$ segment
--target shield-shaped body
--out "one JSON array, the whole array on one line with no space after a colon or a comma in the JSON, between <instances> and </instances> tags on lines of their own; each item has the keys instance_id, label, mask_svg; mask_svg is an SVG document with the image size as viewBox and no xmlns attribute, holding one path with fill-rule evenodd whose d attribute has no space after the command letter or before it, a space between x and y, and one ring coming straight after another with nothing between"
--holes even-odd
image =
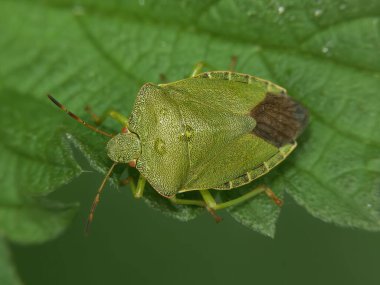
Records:
<instances>
[{"instance_id":1,"label":"shield-shaped body","mask_svg":"<svg viewBox=\"0 0 380 285\"><path fill-rule=\"evenodd\" d=\"M194 77L167 84L154 85L149 83L144 85L140 90L129 121L129 130L140 138L141 154L137 161L136 167L147 180L160 194L169 197L181 192L205 189L231 189L247 183L266 173L289 155L296 145L295 140L307 121L307 114L304 108L289 97L284 89L270 82L252 76L230 72L207 72Z\"/></svg>"}]
</instances>

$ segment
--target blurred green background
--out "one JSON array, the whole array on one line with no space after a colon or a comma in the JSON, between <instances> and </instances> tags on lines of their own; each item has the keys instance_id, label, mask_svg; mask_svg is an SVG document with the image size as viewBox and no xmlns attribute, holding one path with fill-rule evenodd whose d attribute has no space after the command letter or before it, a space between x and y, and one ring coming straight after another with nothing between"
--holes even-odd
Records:
<instances>
[{"instance_id":1,"label":"blurred green background","mask_svg":"<svg viewBox=\"0 0 380 285\"><path fill-rule=\"evenodd\" d=\"M133 1L69 0L0 0L0 269L0 285L101 284L335 284L380 284L380 151L380 133L377 128L380 117L380 2L375 0L285 0L281 1L251 0L137 0ZM272 234L280 208L259 197L236 208L234 212L221 211L224 222L216 224L206 212L190 222L181 222L168 217L133 198L127 186L118 191L108 185L98 208L90 237L84 237L83 229L94 194L110 164L105 154L103 138L86 130L49 103L45 94L51 92L75 112L89 120L83 109L88 103L99 113L111 107L129 115L137 92L144 82L159 82L162 74L170 81L185 78L197 61L206 60L215 69L227 69L232 55L238 56L237 70L270 80L283 86L310 110L311 123L300 139L297 152L263 179L280 195L285 194L285 203L278 221L275 239L268 238L236 222L240 210L246 210L239 221L267 227L263 234ZM114 131L120 127L107 122L104 128ZM80 201L79 211L71 222L77 207L72 202ZM74 146L81 150L75 156L70 149ZM187 214L174 212L183 218Z\"/></svg>"},{"instance_id":2,"label":"blurred green background","mask_svg":"<svg viewBox=\"0 0 380 285\"><path fill-rule=\"evenodd\" d=\"M379 268L380 260L380 234L340 228L333 225L324 223L312 217L287 197L278 224L276 238L272 240L248 229L237 223L230 216L221 213L225 220L217 225L207 213L193 221L184 223L166 217L148 207L141 201L133 199L129 189L123 188L119 194L114 188L107 188L97 212L90 237L84 237L83 228L94 193L103 177L94 173L88 173L60 190L54 195L67 201L80 201L83 206L67 232L57 239L40 246L12 246L15 261L22 278L30 285L53 284L61 285L88 284L271 284L380 284Z\"/></svg>"}]
</instances>

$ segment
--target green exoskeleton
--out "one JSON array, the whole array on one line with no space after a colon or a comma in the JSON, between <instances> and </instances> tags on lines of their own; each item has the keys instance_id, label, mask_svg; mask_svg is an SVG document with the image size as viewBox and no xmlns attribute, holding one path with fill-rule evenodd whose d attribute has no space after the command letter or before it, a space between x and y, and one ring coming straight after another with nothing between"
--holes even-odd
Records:
<instances>
[{"instance_id":1,"label":"green exoskeleton","mask_svg":"<svg viewBox=\"0 0 380 285\"><path fill-rule=\"evenodd\" d=\"M236 199L221 203L216 202L209 190L231 190L248 183L267 173L286 158L296 147L296 139L307 123L308 117L306 109L287 95L285 89L271 82L253 76L227 71L215 71L200 73L199 65L193 75L189 78L166 84L157 84L147 83L141 87L129 119L114 111L107 114L122 124L122 132L116 135L109 134L83 121L50 96L52 101L76 120L95 131L111 137L106 147L109 158L114 162L97 193L88 220L88 224L92 221L94 212L105 184L116 164L127 164L138 169L140 176L136 185L131 177L129 181L135 198L143 195L146 180L160 194L175 203L206 207L217 220L219 218L214 211L238 204L260 193L266 193L278 204L282 203L268 187L261 186ZM195 190L201 192L202 200L178 199L175 194ZM96 117L98 122L103 121L104 117Z\"/></svg>"}]
</instances>

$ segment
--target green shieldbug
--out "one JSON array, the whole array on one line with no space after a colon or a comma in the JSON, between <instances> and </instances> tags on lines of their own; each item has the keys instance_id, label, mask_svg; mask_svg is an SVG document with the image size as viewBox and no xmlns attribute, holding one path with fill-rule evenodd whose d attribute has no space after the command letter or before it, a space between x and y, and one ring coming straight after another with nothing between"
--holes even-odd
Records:
<instances>
[{"instance_id":1,"label":"green shieldbug","mask_svg":"<svg viewBox=\"0 0 380 285\"><path fill-rule=\"evenodd\" d=\"M278 204L282 203L268 187L261 186L235 199L221 203L216 202L209 190L230 190L248 183L267 173L286 158L296 147L296 139L307 123L308 117L306 109L287 95L285 89L271 82L253 76L227 71L215 71L200 73L198 67L190 78L166 84L145 83L138 93L131 115L128 119L119 113L112 111L107 114L121 123L123 127L122 132L116 135L112 135L86 123L49 95L50 99L72 117L87 127L111 138L106 147L109 158L114 162L98 191L89 216L88 226L92 220L95 209L106 181L111 174L115 165L121 163L136 167L140 174L137 185L131 178L130 184L135 197L142 197L146 180L160 194L177 204L195 205L206 207L215 218L220 219L213 211L235 205L263 192L272 198ZM199 190L203 200L190 200L176 198L176 193ZM96 119L101 122L104 117Z\"/></svg>"}]
</instances>

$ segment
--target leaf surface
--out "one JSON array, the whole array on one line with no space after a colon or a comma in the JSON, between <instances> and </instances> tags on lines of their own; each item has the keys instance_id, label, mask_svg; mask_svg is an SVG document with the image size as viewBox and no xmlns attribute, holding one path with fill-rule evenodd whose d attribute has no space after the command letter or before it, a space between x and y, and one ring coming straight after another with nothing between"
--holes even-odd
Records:
<instances>
[{"instance_id":1,"label":"leaf surface","mask_svg":"<svg viewBox=\"0 0 380 285\"><path fill-rule=\"evenodd\" d=\"M7 247L6 242L2 239L0 239L0 284L11 285L20 285L22 284L13 266L11 265L10 254Z\"/></svg>"},{"instance_id":2,"label":"leaf surface","mask_svg":"<svg viewBox=\"0 0 380 285\"><path fill-rule=\"evenodd\" d=\"M56 235L66 226L71 213L71 205L49 206L47 212L45 199L41 205L41 198L82 172L72 154L71 147L75 146L83 152L95 169L104 173L111 164L104 151L106 139L80 126L49 102L44 94L51 93L72 111L87 120L91 117L84 112L84 107L90 104L98 115L111 107L126 115L131 112L136 93L144 82L159 82L163 73L169 82L189 76L194 64L204 59L216 70L228 69L231 56L238 56L237 71L262 77L283 86L310 111L310 124L299 140L299 147L294 154L260 182L268 184L279 196L285 190L301 205L318 218L341 225L376 231L380 230L380 133L377 126L380 121L380 61L379 2L367 0L305 2L300 0L276 2L243 0L173 1L80 1L57 0L48 2L38 1L2 1L0 5L0 62L1 153L4 158L0 163L3 191L0 195L0 211L8 212L8 205L17 205L22 209L33 208L48 220L53 217L58 228L44 234L21 235L24 240L19 240L15 231L0 224L0 229L4 235L22 242L42 240ZM260 197L229 210L233 217L244 224L267 235L273 236L279 209L273 208L271 201ZM188 220L199 215L199 209L192 207L175 207L149 190L146 199L150 205L182 220ZM103 128L116 133L121 127L108 119ZM25 220L25 229L29 224L39 227L35 219ZM221 193L222 201L235 194ZM113 179L114 183L123 169L119 169ZM253 185L237 191L249 191Z\"/></svg>"}]
</instances>

